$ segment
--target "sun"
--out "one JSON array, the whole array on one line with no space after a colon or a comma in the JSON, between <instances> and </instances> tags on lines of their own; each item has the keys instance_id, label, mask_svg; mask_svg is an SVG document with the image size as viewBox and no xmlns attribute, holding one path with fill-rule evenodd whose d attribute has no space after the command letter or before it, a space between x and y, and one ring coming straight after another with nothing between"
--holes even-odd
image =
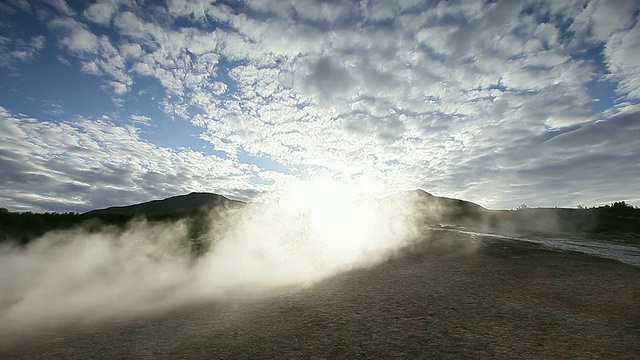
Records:
<instances>
[{"instance_id":1,"label":"sun","mask_svg":"<svg viewBox=\"0 0 640 360\"><path fill-rule=\"evenodd\" d=\"M292 184L289 190L290 194L295 205L299 210L308 213L309 219L314 229L319 231L335 229L343 229L356 214L358 210L358 203L361 197L358 190L355 186L331 180L319 179L302 181Z\"/></svg>"}]
</instances>

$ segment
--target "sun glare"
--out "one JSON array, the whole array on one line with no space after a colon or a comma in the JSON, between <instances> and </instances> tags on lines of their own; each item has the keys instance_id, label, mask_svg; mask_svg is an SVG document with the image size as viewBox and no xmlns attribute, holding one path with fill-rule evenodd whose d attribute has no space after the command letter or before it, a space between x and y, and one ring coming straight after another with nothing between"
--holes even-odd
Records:
<instances>
[{"instance_id":1,"label":"sun glare","mask_svg":"<svg viewBox=\"0 0 640 360\"><path fill-rule=\"evenodd\" d=\"M376 263L384 258L390 252L402 246L409 238L411 227L406 223L407 215L394 206L390 206L372 198L362 186L330 180L318 179L285 184L277 193L269 194L242 211L216 245L211 258L205 266L210 267L203 273L212 274L226 274L223 278L214 277L219 286L230 286L239 282L247 284L279 284L310 283L345 270Z\"/></svg>"},{"instance_id":2,"label":"sun glare","mask_svg":"<svg viewBox=\"0 0 640 360\"><path fill-rule=\"evenodd\" d=\"M350 185L329 180L311 180L297 183L293 185L290 190L296 207L302 211L308 213L310 223L314 230L324 232L332 230L344 230L353 219L358 211L358 204L362 196L356 187Z\"/></svg>"}]
</instances>

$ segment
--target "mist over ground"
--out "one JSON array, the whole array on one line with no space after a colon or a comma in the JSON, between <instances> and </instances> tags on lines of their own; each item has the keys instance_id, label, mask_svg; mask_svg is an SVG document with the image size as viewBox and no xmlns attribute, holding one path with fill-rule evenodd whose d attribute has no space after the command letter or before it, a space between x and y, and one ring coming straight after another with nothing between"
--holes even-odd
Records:
<instances>
[{"instance_id":1,"label":"mist over ground","mask_svg":"<svg viewBox=\"0 0 640 360\"><path fill-rule=\"evenodd\" d=\"M165 312L190 303L259 297L287 287L309 285L343 271L370 266L383 261L407 246L423 240L419 232L415 205L410 197L401 197L385 202L362 198L346 186L330 185L319 191L320 187L301 185L288 191L267 196L243 208L226 210L211 217L216 223L205 237L211 244L208 253L194 258L188 249L189 231L185 221L153 223L140 219L131 222L123 229L107 227L99 231L90 231L81 227L72 230L51 232L24 247L4 246L0 250L0 335L22 335L75 324L85 325L103 321L116 321Z\"/></svg>"}]
</instances>

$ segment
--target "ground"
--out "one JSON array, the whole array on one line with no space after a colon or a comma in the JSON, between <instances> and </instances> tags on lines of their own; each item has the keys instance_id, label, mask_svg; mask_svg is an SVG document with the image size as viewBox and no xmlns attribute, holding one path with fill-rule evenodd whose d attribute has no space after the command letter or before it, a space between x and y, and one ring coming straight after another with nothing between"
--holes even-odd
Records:
<instances>
[{"instance_id":1,"label":"ground","mask_svg":"<svg viewBox=\"0 0 640 360\"><path fill-rule=\"evenodd\" d=\"M220 303L203 303L151 318L115 321L82 328L60 329L17 339L0 341L0 358L31 359L274 359L296 358L313 359L371 359L388 358L449 359L470 358L510 359L589 358L612 359L640 359L640 268L615 261L572 252L551 251L535 244L491 238L475 238L474 246L467 246L470 239L461 234L450 234L426 245L415 248L372 268L354 270L302 289L290 289L266 298Z\"/></svg>"}]
</instances>

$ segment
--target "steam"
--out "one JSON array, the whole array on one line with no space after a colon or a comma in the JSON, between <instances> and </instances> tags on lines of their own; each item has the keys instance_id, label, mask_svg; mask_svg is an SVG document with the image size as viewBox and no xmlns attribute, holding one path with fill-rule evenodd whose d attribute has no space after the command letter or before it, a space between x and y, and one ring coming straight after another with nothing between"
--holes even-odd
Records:
<instances>
[{"instance_id":1,"label":"steam","mask_svg":"<svg viewBox=\"0 0 640 360\"><path fill-rule=\"evenodd\" d=\"M160 313L194 302L224 300L241 297L258 296L286 287L308 285L346 270L370 266L384 260L397 251L418 240L413 205L403 200L382 202L363 198L347 185L306 183L241 208L216 215L212 233L207 236L211 243L209 252L194 260L188 250L188 226L183 222L153 224L143 221L134 221L125 230L111 229L91 233L82 229L50 233L23 248L4 247L0 250L0 335L36 332L63 325L86 324Z\"/></svg>"}]
</instances>

